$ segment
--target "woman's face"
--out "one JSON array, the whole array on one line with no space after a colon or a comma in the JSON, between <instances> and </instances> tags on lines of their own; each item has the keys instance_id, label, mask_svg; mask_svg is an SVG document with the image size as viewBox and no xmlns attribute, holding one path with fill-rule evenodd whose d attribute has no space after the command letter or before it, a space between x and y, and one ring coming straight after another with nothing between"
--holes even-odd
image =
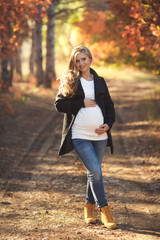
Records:
<instances>
[{"instance_id":1,"label":"woman's face","mask_svg":"<svg viewBox=\"0 0 160 240\"><path fill-rule=\"evenodd\" d=\"M78 53L76 57L76 66L78 70L82 73L88 72L90 68L91 63L91 59L86 55L88 54L81 52L83 53Z\"/></svg>"}]
</instances>

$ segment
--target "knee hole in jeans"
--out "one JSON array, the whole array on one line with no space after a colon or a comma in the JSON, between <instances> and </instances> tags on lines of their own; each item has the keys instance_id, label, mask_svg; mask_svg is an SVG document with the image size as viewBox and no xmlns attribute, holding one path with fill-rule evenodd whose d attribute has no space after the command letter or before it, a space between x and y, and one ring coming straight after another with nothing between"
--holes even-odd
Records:
<instances>
[{"instance_id":1,"label":"knee hole in jeans","mask_svg":"<svg viewBox=\"0 0 160 240\"><path fill-rule=\"evenodd\" d=\"M87 174L89 180L92 181L100 180L102 178L102 174L101 170L95 169L97 170L93 170Z\"/></svg>"}]
</instances>

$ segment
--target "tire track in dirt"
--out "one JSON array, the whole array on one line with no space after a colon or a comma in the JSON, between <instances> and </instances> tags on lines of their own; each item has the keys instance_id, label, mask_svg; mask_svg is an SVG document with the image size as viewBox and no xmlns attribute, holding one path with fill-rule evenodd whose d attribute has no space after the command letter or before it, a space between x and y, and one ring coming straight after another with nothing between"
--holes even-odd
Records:
<instances>
[{"instance_id":1,"label":"tire track in dirt","mask_svg":"<svg viewBox=\"0 0 160 240\"><path fill-rule=\"evenodd\" d=\"M0 221L1 229L3 229L0 234L0 239L4 240L13 239L38 239L37 237L31 236L27 233L36 225L37 227L37 221L40 220L35 218L40 214L42 214L41 208L38 204L43 206L45 195L44 191L49 188L47 183L49 174L48 171L46 174L41 170L40 165L45 166L46 162L43 161L48 154L50 149L54 149L57 143L57 134L59 138L59 129L56 127L61 119L61 117L55 110L51 117L48 118L36 131L36 136L32 135L30 138L30 142L28 146L28 149L25 155L20 156L12 166L12 170L9 171L8 176L6 183L5 189L1 195L2 200L1 203L1 217Z\"/></svg>"},{"instance_id":2,"label":"tire track in dirt","mask_svg":"<svg viewBox=\"0 0 160 240\"><path fill-rule=\"evenodd\" d=\"M107 197L111 206L112 211L118 225L118 229L112 231L104 228L100 221L100 211L96 209L97 224L86 226L83 219L83 208L85 196L86 172L82 165L73 152L62 157L57 158L58 147L59 149L62 121L62 115L58 113L54 112L52 122L52 117L46 121L45 127L40 127L39 133L35 136L31 136L29 151L19 159L12 170L5 193L2 200L11 204L9 205L2 205L1 214L1 231L0 235L2 240L66 240L70 240L74 239L79 240L118 240L154 240L159 239L158 216L158 204L159 196L156 192L151 190L138 168L136 164L136 159L132 150L133 145L138 143L131 139L126 138L126 127L125 125L126 113L130 107L126 99L120 99L123 90L127 99L127 93L132 103L131 88L129 93L121 84L122 89L115 89L114 93L117 111L117 120L112 132L115 146L115 154L111 156L108 149L104 157L103 166L103 170L104 182L106 187ZM132 118L131 112L128 117Z\"/></svg>"},{"instance_id":3,"label":"tire track in dirt","mask_svg":"<svg viewBox=\"0 0 160 240\"><path fill-rule=\"evenodd\" d=\"M52 144L56 141L55 136L56 138L56 130L53 126L59 118L59 115L55 111L49 116L51 117L47 117L45 121L41 123L41 124L36 130L36 136L35 134L31 135L29 139L27 148L26 152L20 155L19 158L15 160L11 166L13 170L6 172L6 180L4 184L4 190L0 192L0 199L3 199L3 196L9 187L10 183L12 184L13 183L14 175L14 170L15 170L26 163L26 161L28 165L30 159L35 151L36 151L40 154L36 157L36 161L40 161L47 153ZM47 138L47 134L48 132L48 136Z\"/></svg>"}]
</instances>

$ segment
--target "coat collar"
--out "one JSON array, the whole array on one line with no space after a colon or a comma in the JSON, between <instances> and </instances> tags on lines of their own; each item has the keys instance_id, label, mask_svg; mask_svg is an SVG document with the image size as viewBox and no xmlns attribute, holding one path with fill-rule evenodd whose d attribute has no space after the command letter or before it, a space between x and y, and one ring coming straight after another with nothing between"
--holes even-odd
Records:
<instances>
[{"instance_id":1,"label":"coat collar","mask_svg":"<svg viewBox=\"0 0 160 240\"><path fill-rule=\"evenodd\" d=\"M104 84L101 77L99 77L97 73L91 68L90 69L91 74L93 74L94 78L95 95L95 97L100 94L103 93L105 93ZM77 88L77 92L76 96L77 95L84 97L84 92L80 81L79 79L78 90Z\"/></svg>"},{"instance_id":2,"label":"coat collar","mask_svg":"<svg viewBox=\"0 0 160 240\"><path fill-rule=\"evenodd\" d=\"M104 86L104 82L103 78L98 75L92 68L90 68L90 72L93 74L94 78L95 93L95 97L100 94L105 93L106 93L105 90Z\"/></svg>"}]
</instances>

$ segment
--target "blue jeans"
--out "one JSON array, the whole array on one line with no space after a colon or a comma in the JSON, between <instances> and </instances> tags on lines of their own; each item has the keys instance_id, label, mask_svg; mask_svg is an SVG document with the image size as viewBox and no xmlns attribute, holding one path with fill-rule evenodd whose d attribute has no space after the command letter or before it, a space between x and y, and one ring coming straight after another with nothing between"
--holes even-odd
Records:
<instances>
[{"instance_id":1,"label":"blue jeans","mask_svg":"<svg viewBox=\"0 0 160 240\"><path fill-rule=\"evenodd\" d=\"M108 205L107 200L105 194L104 186L103 182L101 166L107 143L107 140L94 141L90 140L80 139L72 139L74 148L78 156L83 163L87 170L87 179L86 198L86 202L95 203L97 203L99 208L103 207Z\"/></svg>"}]
</instances>

